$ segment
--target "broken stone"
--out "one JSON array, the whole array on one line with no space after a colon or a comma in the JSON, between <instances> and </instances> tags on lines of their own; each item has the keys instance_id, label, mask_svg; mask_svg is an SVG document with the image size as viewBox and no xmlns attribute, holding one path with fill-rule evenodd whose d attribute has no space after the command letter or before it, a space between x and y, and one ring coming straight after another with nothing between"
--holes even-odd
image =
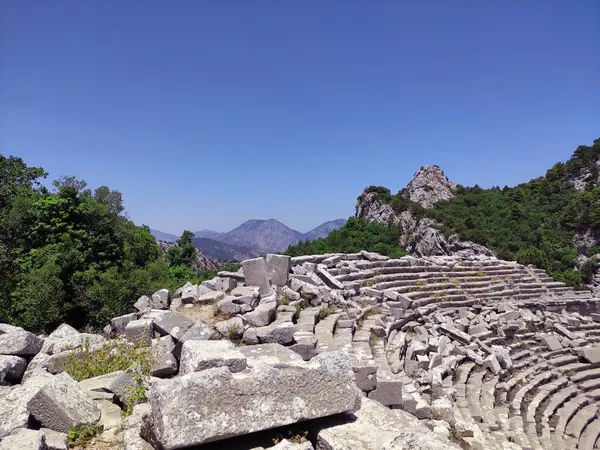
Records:
<instances>
[{"instance_id":1,"label":"broken stone","mask_svg":"<svg viewBox=\"0 0 600 450\"><path fill-rule=\"evenodd\" d=\"M286 286L291 268L291 259L289 256L273 254L266 254L267 275L269 280L271 281L272 285L279 286Z\"/></svg>"},{"instance_id":2,"label":"broken stone","mask_svg":"<svg viewBox=\"0 0 600 450\"><path fill-rule=\"evenodd\" d=\"M152 302L150 298L148 296L144 295L143 295L134 303L134 307L139 311L144 313L150 310L152 306Z\"/></svg>"},{"instance_id":3,"label":"broken stone","mask_svg":"<svg viewBox=\"0 0 600 450\"><path fill-rule=\"evenodd\" d=\"M177 374L178 364L173 352L175 345L171 336L167 335L159 339L153 339L151 346L151 353L153 360L151 371L152 375L160 378Z\"/></svg>"},{"instance_id":4,"label":"broken stone","mask_svg":"<svg viewBox=\"0 0 600 450\"><path fill-rule=\"evenodd\" d=\"M270 295L272 292L269 282L267 271L267 264L264 258L260 257L243 261L242 265L246 284L250 286L258 286L260 295L265 296Z\"/></svg>"},{"instance_id":5,"label":"broken stone","mask_svg":"<svg viewBox=\"0 0 600 450\"><path fill-rule=\"evenodd\" d=\"M283 345L291 344L294 340L295 326L292 322L280 322L276 321L269 325L264 327L260 327L256 328L256 334L260 343L275 343Z\"/></svg>"},{"instance_id":6,"label":"broken stone","mask_svg":"<svg viewBox=\"0 0 600 450\"><path fill-rule=\"evenodd\" d=\"M66 432L70 429L86 424L93 424L100 418L100 412L92 399L79 387L78 383L65 373L44 379L44 384L31 398L27 403L27 409L43 427L62 432Z\"/></svg>"},{"instance_id":7,"label":"broken stone","mask_svg":"<svg viewBox=\"0 0 600 450\"><path fill-rule=\"evenodd\" d=\"M20 383L27 366L26 360L20 357L12 355L0 355L0 386L7 382L14 383Z\"/></svg>"},{"instance_id":8,"label":"broken stone","mask_svg":"<svg viewBox=\"0 0 600 450\"><path fill-rule=\"evenodd\" d=\"M150 346L153 336L154 338L153 329L153 325L154 319L150 318L142 318L134 321L130 321L125 328L125 337L131 342L137 343L143 346Z\"/></svg>"},{"instance_id":9,"label":"broken stone","mask_svg":"<svg viewBox=\"0 0 600 450\"><path fill-rule=\"evenodd\" d=\"M160 317L154 320L153 324L155 329L163 336L169 335L178 341L194 324L194 321L180 313L171 311L168 311Z\"/></svg>"},{"instance_id":10,"label":"broken stone","mask_svg":"<svg viewBox=\"0 0 600 450\"><path fill-rule=\"evenodd\" d=\"M198 321L184 333L176 344L173 353L179 359L181 352L181 348L184 342L192 340L208 340L217 336L216 332L213 328L206 324L200 321Z\"/></svg>"},{"instance_id":11,"label":"broken stone","mask_svg":"<svg viewBox=\"0 0 600 450\"><path fill-rule=\"evenodd\" d=\"M43 340L32 333L22 330L19 331L15 331L3 334L0 334L0 355L32 356L37 354L41 349L43 345Z\"/></svg>"},{"instance_id":12,"label":"broken stone","mask_svg":"<svg viewBox=\"0 0 600 450\"><path fill-rule=\"evenodd\" d=\"M354 410L358 393L346 354L330 352L313 358L310 362L294 361L274 367L266 364L256 364L252 370L237 374L224 367L210 369L167 380L155 380L149 395L150 413L144 416L143 436L166 450L172 450L219 440L230 437L292 424L298 422ZM296 354L288 350L292 356Z\"/></svg>"},{"instance_id":13,"label":"broken stone","mask_svg":"<svg viewBox=\"0 0 600 450\"><path fill-rule=\"evenodd\" d=\"M47 450L46 439L44 433L38 430L33 430L22 428L14 433L4 438L0 443L0 450Z\"/></svg>"},{"instance_id":14,"label":"broken stone","mask_svg":"<svg viewBox=\"0 0 600 450\"><path fill-rule=\"evenodd\" d=\"M246 359L236 348L230 341L218 341L188 341L183 344L180 362L180 374L183 375L204 370L226 366L230 372L240 372L246 368Z\"/></svg>"}]
</instances>

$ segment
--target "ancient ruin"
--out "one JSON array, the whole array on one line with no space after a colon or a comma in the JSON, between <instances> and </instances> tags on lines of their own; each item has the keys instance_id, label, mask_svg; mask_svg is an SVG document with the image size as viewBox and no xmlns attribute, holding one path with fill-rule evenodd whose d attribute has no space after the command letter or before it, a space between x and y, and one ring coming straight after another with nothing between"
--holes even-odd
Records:
<instances>
[{"instance_id":1,"label":"ancient ruin","mask_svg":"<svg viewBox=\"0 0 600 450\"><path fill-rule=\"evenodd\" d=\"M65 324L48 336L37 336L15 326L0 326L0 449L66 449L67 430L85 424L100 424L99 448L154 449L208 448L341 449L564 449L592 449L600 447L600 303L587 291L573 291L541 270L488 256L441 256L393 259L365 251L354 254L317 255L292 258L276 254L245 261L238 272L220 272L218 277L198 285L187 284L174 292L163 290L137 300L134 313L114 318L101 335L81 333ZM65 360L85 347L90 351L101 348L110 339L141 346L153 354L152 374L140 380L136 366L78 382L64 371ZM148 402L135 402L131 416L121 418L131 384L142 383ZM293 439L272 439L283 430L292 430Z\"/></svg>"}]
</instances>

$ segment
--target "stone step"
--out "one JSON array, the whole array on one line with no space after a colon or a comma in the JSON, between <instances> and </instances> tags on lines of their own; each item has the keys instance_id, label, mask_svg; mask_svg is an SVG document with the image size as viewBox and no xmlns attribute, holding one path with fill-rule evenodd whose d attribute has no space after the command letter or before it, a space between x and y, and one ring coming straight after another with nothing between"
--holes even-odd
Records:
<instances>
[{"instance_id":1,"label":"stone step","mask_svg":"<svg viewBox=\"0 0 600 450\"><path fill-rule=\"evenodd\" d=\"M578 449L583 450L593 450L596 442L600 436L600 418L596 418L587 426L579 438Z\"/></svg>"},{"instance_id":2,"label":"stone step","mask_svg":"<svg viewBox=\"0 0 600 450\"><path fill-rule=\"evenodd\" d=\"M569 422L581 408L587 406L590 401L586 396L577 396L565 402L557 411L556 415L558 419L555 428L554 438L560 443L565 433L566 426Z\"/></svg>"},{"instance_id":3,"label":"stone step","mask_svg":"<svg viewBox=\"0 0 600 450\"><path fill-rule=\"evenodd\" d=\"M369 398L378 401L386 406L394 407L398 407L402 405L402 396L403 380L401 376L393 374L389 365L385 352L385 347L382 339L377 339L370 342L373 358L377 367L377 385L375 389L369 393Z\"/></svg>"},{"instance_id":4,"label":"stone step","mask_svg":"<svg viewBox=\"0 0 600 450\"><path fill-rule=\"evenodd\" d=\"M335 345L333 335L335 329L336 323L340 316L340 314L331 314L320 321L315 325L314 333L317 339L317 345L316 349L317 353L321 353L327 351L335 349Z\"/></svg>"},{"instance_id":5,"label":"stone step","mask_svg":"<svg viewBox=\"0 0 600 450\"><path fill-rule=\"evenodd\" d=\"M466 398L470 415L475 422L482 422L483 416L480 399L483 382L483 378L486 373L484 370L472 370L466 384Z\"/></svg>"},{"instance_id":6,"label":"stone step","mask_svg":"<svg viewBox=\"0 0 600 450\"><path fill-rule=\"evenodd\" d=\"M488 381L484 381L481 388L480 401L481 406L483 423L485 423L490 431L494 431L499 430L499 425L494 413L495 395L495 388L500 377L495 376Z\"/></svg>"},{"instance_id":7,"label":"stone step","mask_svg":"<svg viewBox=\"0 0 600 450\"><path fill-rule=\"evenodd\" d=\"M600 378L600 368L592 368L594 369L585 370L578 372L574 375L571 378L574 383L579 383L590 380Z\"/></svg>"},{"instance_id":8,"label":"stone step","mask_svg":"<svg viewBox=\"0 0 600 450\"><path fill-rule=\"evenodd\" d=\"M568 423L565 429L565 433L573 438L578 441L583 431L588 425L593 420L596 418L598 411L598 405L590 404L578 410Z\"/></svg>"},{"instance_id":9,"label":"stone step","mask_svg":"<svg viewBox=\"0 0 600 450\"><path fill-rule=\"evenodd\" d=\"M514 395L511 402L510 407L511 412L516 415L520 414L522 409L527 409L522 407L525 399L525 405L530 402L524 397L531 394L531 392L536 390L540 385L548 383L558 376L554 371L546 371L536 375L520 387L518 389Z\"/></svg>"}]
</instances>

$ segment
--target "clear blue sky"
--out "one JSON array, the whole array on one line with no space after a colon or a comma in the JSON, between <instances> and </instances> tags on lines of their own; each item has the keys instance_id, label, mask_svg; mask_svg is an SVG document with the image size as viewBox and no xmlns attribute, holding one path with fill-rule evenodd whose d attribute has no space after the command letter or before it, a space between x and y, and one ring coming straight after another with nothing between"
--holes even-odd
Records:
<instances>
[{"instance_id":1,"label":"clear blue sky","mask_svg":"<svg viewBox=\"0 0 600 450\"><path fill-rule=\"evenodd\" d=\"M446 1L210 1L91 0L55 1L4 0L0 2L0 152L20 156L30 165L41 166L54 178L64 174L83 178L93 187L105 185L123 192L127 211L134 220L168 232L209 228L225 231L250 218L276 218L303 232L326 220L353 215L356 198L368 184L384 185L395 191L405 186L420 165L439 164L453 181L466 185L513 185L541 175L557 161L567 159L575 148L600 136L600 0Z\"/></svg>"}]
</instances>

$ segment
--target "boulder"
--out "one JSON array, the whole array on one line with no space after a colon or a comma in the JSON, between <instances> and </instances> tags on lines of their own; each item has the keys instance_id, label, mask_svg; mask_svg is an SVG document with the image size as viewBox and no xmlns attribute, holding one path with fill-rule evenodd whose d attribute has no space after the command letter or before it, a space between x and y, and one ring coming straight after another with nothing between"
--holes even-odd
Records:
<instances>
[{"instance_id":1,"label":"boulder","mask_svg":"<svg viewBox=\"0 0 600 450\"><path fill-rule=\"evenodd\" d=\"M181 348L184 342L189 341L197 341L208 340L217 336L216 332L213 328L206 324L198 320L195 324L184 333L176 344L173 353L179 359L181 352Z\"/></svg>"},{"instance_id":2,"label":"boulder","mask_svg":"<svg viewBox=\"0 0 600 450\"><path fill-rule=\"evenodd\" d=\"M154 329L160 333L163 336L169 335L178 341L185 333L188 330L194 325L194 321L180 313L171 311L168 311L160 317L156 318L153 323Z\"/></svg>"},{"instance_id":3,"label":"boulder","mask_svg":"<svg viewBox=\"0 0 600 450\"><path fill-rule=\"evenodd\" d=\"M236 348L230 341L220 340L214 341L188 341L183 344L180 361L180 374L183 375L213 368L226 367L232 372L238 372L243 371L246 367L246 358Z\"/></svg>"},{"instance_id":4,"label":"boulder","mask_svg":"<svg viewBox=\"0 0 600 450\"><path fill-rule=\"evenodd\" d=\"M169 289L162 289L152 294L152 304L151 304L153 309L168 309L169 293Z\"/></svg>"},{"instance_id":5,"label":"boulder","mask_svg":"<svg viewBox=\"0 0 600 450\"><path fill-rule=\"evenodd\" d=\"M120 316L111 319L110 323L112 331L113 332L118 335L125 335L125 329L128 323L139 318L137 313L131 313Z\"/></svg>"},{"instance_id":6,"label":"boulder","mask_svg":"<svg viewBox=\"0 0 600 450\"><path fill-rule=\"evenodd\" d=\"M270 295L272 292L269 282L267 270L267 264L264 258L260 257L243 261L242 264L246 285L251 286L258 286L260 295L265 296Z\"/></svg>"},{"instance_id":7,"label":"boulder","mask_svg":"<svg viewBox=\"0 0 600 450\"><path fill-rule=\"evenodd\" d=\"M354 410L359 395L354 383L354 377L348 361L348 355L339 351L319 355L309 362L291 361L274 367L266 364L256 364L251 370L232 374L225 366L189 374L168 380L157 380L150 391L149 399L150 413L144 416L143 436L157 447L170 450L188 447L236 436Z\"/></svg>"},{"instance_id":8,"label":"boulder","mask_svg":"<svg viewBox=\"0 0 600 450\"><path fill-rule=\"evenodd\" d=\"M263 327L268 325L275 320L275 318L277 307L277 302L262 302L253 310L243 315L244 320L251 326L256 327Z\"/></svg>"},{"instance_id":9,"label":"boulder","mask_svg":"<svg viewBox=\"0 0 600 450\"><path fill-rule=\"evenodd\" d=\"M276 321L267 326L256 328L256 334L260 343L275 343L283 345L287 345L294 342L294 335L296 328L292 322L282 322Z\"/></svg>"},{"instance_id":10,"label":"boulder","mask_svg":"<svg viewBox=\"0 0 600 450\"><path fill-rule=\"evenodd\" d=\"M31 414L43 427L62 432L67 432L69 428L77 427L84 424L94 424L100 418L100 412L95 403L78 384L66 372L55 376L45 378L43 385L27 402L27 409Z\"/></svg>"},{"instance_id":11,"label":"boulder","mask_svg":"<svg viewBox=\"0 0 600 450\"><path fill-rule=\"evenodd\" d=\"M41 349L43 345L43 340L32 333L22 330L16 331L0 334L0 355L32 356L37 354Z\"/></svg>"},{"instance_id":12,"label":"boulder","mask_svg":"<svg viewBox=\"0 0 600 450\"><path fill-rule=\"evenodd\" d=\"M197 303L202 304L209 304L214 303L223 298L224 298L225 294L224 292L220 291L210 291L200 295L197 300Z\"/></svg>"},{"instance_id":13,"label":"boulder","mask_svg":"<svg viewBox=\"0 0 600 450\"><path fill-rule=\"evenodd\" d=\"M26 360L20 357L12 355L10 356L0 355L0 386L8 382L11 383L20 383L27 366Z\"/></svg>"},{"instance_id":14,"label":"boulder","mask_svg":"<svg viewBox=\"0 0 600 450\"><path fill-rule=\"evenodd\" d=\"M152 302L150 298L148 296L144 295L143 295L134 303L134 307L139 311L144 313L150 310L152 306Z\"/></svg>"},{"instance_id":15,"label":"boulder","mask_svg":"<svg viewBox=\"0 0 600 450\"><path fill-rule=\"evenodd\" d=\"M66 433L59 432L45 428L41 428L39 431L43 433L45 437L46 445L49 450L68 450L68 437Z\"/></svg>"},{"instance_id":16,"label":"boulder","mask_svg":"<svg viewBox=\"0 0 600 450\"><path fill-rule=\"evenodd\" d=\"M241 307L239 303L235 303L237 298L243 298L245 297L235 297L229 296L217 302L217 308L218 312L226 314L231 315L237 314L241 312ZM251 297L246 297L246 298L251 299Z\"/></svg>"},{"instance_id":17,"label":"boulder","mask_svg":"<svg viewBox=\"0 0 600 450\"><path fill-rule=\"evenodd\" d=\"M594 364L600 363L600 347L584 347L577 349L577 355L584 360L589 363Z\"/></svg>"},{"instance_id":18,"label":"boulder","mask_svg":"<svg viewBox=\"0 0 600 450\"><path fill-rule=\"evenodd\" d=\"M542 342L550 351L554 351L562 349L563 347L558 338L556 335L545 334L540 337L540 339Z\"/></svg>"},{"instance_id":19,"label":"boulder","mask_svg":"<svg viewBox=\"0 0 600 450\"><path fill-rule=\"evenodd\" d=\"M243 320L239 317L233 317L233 318L215 323L214 325L219 334L224 337L231 340L238 339L242 337L244 332L244 327Z\"/></svg>"},{"instance_id":20,"label":"boulder","mask_svg":"<svg viewBox=\"0 0 600 450\"><path fill-rule=\"evenodd\" d=\"M48 339L63 339L71 336L75 336L81 334L75 328L65 323L63 323L52 332L48 337Z\"/></svg>"},{"instance_id":21,"label":"boulder","mask_svg":"<svg viewBox=\"0 0 600 450\"><path fill-rule=\"evenodd\" d=\"M279 286L286 286L291 268L291 257L283 255L271 254L266 254L267 274L269 281L270 279L272 285Z\"/></svg>"},{"instance_id":22,"label":"boulder","mask_svg":"<svg viewBox=\"0 0 600 450\"><path fill-rule=\"evenodd\" d=\"M150 318L143 318L129 322L125 328L125 337L130 341L138 344L144 346L149 346L154 336L153 329L153 325L154 319Z\"/></svg>"},{"instance_id":23,"label":"boulder","mask_svg":"<svg viewBox=\"0 0 600 450\"><path fill-rule=\"evenodd\" d=\"M159 377L159 378L171 376L176 374L178 369L178 364L173 352L175 345L171 336L164 336L159 339L153 339L151 346L151 353L153 358L152 371L152 376Z\"/></svg>"},{"instance_id":24,"label":"boulder","mask_svg":"<svg viewBox=\"0 0 600 450\"><path fill-rule=\"evenodd\" d=\"M437 435L431 431L415 417L402 410L391 410L377 402L362 397L360 409L353 414L346 414L331 424L325 422L316 437L316 449L321 450L339 449L343 450L358 449L381 450L458 450L460 447Z\"/></svg>"},{"instance_id":25,"label":"boulder","mask_svg":"<svg viewBox=\"0 0 600 450\"><path fill-rule=\"evenodd\" d=\"M22 428L3 439L0 443L0 450L48 450L44 433L38 430L33 430Z\"/></svg>"}]
</instances>

